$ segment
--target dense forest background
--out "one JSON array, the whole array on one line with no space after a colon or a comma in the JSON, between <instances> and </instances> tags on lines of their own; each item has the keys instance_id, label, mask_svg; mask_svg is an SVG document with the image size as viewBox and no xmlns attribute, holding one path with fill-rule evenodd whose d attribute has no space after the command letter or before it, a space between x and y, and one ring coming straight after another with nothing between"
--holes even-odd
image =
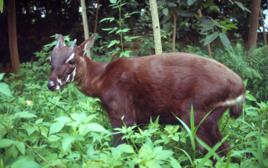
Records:
<instances>
[{"instance_id":1,"label":"dense forest background","mask_svg":"<svg viewBox=\"0 0 268 168\"><path fill-rule=\"evenodd\" d=\"M150 1L134 0L60 0L19 0L0 0L0 71L0 111L0 168L5 167L19 168L54 167L142 167L171 167L175 168L184 167L246 167L268 167L268 50L267 42L268 20L268 1L264 0L168 0L157 0L158 16L151 14ZM56 93L49 92L47 88L47 80L50 69L49 60L51 49L56 44L55 39L57 33L63 34L66 43L70 44L72 40L77 39L79 45L86 37L85 25L81 15L84 11L86 15L89 34L98 33L93 49L93 59L100 61L110 61L116 58L147 55L155 54L157 48L164 52L188 52L215 59L226 65L239 74L244 81L247 89L246 101L243 114L236 120L232 120L226 113L219 124L226 140L231 144L231 152L225 157L221 157L215 152L220 144L212 148L201 142L196 136L193 128L189 128L184 125L168 126L160 126L157 120L152 122L147 126L141 129L136 126L130 127L124 127L112 130L106 114L101 105L100 100L87 97L79 92L74 85L70 85L63 91ZM156 45L154 33L155 28L151 22L159 17L162 48ZM116 132L122 133L127 143L115 147L111 146L111 136ZM209 151L204 155L198 149L198 145ZM85 2L85 8L81 8L81 2Z\"/></svg>"}]
</instances>

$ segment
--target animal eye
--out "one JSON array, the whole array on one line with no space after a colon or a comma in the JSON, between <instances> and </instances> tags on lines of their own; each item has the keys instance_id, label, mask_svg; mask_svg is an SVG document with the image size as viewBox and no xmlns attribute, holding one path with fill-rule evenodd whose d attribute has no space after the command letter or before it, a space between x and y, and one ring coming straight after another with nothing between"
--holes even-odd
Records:
<instances>
[{"instance_id":1,"label":"animal eye","mask_svg":"<svg viewBox=\"0 0 268 168\"><path fill-rule=\"evenodd\" d=\"M72 65L75 64L75 59L73 59L68 62L68 63Z\"/></svg>"}]
</instances>

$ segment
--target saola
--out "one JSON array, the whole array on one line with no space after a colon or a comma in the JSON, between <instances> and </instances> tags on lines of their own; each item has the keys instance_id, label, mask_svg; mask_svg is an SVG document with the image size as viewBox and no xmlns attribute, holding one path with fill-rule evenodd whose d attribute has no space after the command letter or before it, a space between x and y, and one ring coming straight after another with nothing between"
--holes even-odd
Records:
<instances>
[{"instance_id":1,"label":"saola","mask_svg":"<svg viewBox=\"0 0 268 168\"><path fill-rule=\"evenodd\" d=\"M123 123L129 126L136 124L147 124L151 118L159 117L159 122L165 124L175 124L179 123L175 116L177 116L189 125L190 119L190 110L192 105L194 112L195 125L199 124L201 120L205 117L197 131L198 137L211 146L221 141L222 137L217 124L224 111L229 110L231 117L238 117L242 111L242 104L244 100L245 90L242 80L238 75L224 65L214 60L202 57L194 54L182 53L171 53L131 58L120 58L109 63L99 63L84 55L85 50L93 45L94 37L92 37L78 46L74 44L70 46L66 46L63 37L59 36L57 44L52 52L51 61L52 70L49 78L48 87L52 91L61 89L65 85L71 81L75 81L80 90L88 96L99 97L108 113L108 115L113 127L121 127ZM228 150L228 144L224 143L219 149L225 152ZM115 138L115 143L120 142L120 135Z\"/></svg>"}]
</instances>

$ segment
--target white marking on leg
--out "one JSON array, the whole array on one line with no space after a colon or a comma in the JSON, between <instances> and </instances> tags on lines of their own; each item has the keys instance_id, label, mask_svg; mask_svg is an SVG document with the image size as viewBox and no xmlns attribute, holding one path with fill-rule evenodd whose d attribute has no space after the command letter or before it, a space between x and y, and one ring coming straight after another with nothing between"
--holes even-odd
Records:
<instances>
[{"instance_id":1,"label":"white marking on leg","mask_svg":"<svg viewBox=\"0 0 268 168\"><path fill-rule=\"evenodd\" d=\"M217 102L216 107L221 106L233 106L238 104L242 104L243 103L245 99L245 95L241 95L233 99L229 99L223 102L218 103Z\"/></svg>"}]
</instances>

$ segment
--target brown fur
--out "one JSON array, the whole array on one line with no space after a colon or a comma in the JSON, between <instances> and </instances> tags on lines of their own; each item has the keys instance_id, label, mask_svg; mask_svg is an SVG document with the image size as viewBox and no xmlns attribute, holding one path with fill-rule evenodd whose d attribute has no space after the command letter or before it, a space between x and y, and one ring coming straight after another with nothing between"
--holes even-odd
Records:
<instances>
[{"instance_id":1,"label":"brown fur","mask_svg":"<svg viewBox=\"0 0 268 168\"><path fill-rule=\"evenodd\" d=\"M189 124L190 116L190 108L192 104L195 112L195 121L196 126L208 112L213 111L200 127L197 133L199 137L209 145L212 146L221 140L221 135L217 123L220 118L227 107L216 107L215 104L222 102L228 99L232 99L244 94L245 91L243 83L239 76L225 66L213 60L201 57L193 54L181 53L170 53L159 56L149 56L133 58L121 58L109 63L98 63L86 57L77 57L77 72L76 80L82 92L90 96L99 97L107 111L113 127L121 127L123 122L128 125L139 124L147 124L151 117L153 118L160 117L160 123L167 124L175 124L179 123L174 114L182 119L185 123ZM241 113L242 109L241 105L231 106L231 112L235 111L236 118ZM229 146L225 144L219 150L225 150ZM121 120L124 115L124 121Z\"/></svg>"},{"instance_id":2,"label":"brown fur","mask_svg":"<svg viewBox=\"0 0 268 168\"><path fill-rule=\"evenodd\" d=\"M190 113L191 105L194 109L195 125L199 125L201 120L207 115L207 117L200 126L197 131L197 135L210 146L213 146L222 139L217 123L220 118L226 109L230 107L230 113L231 117L238 117L242 111L242 103L245 92L245 89L241 78L235 73L222 64L214 60L187 53L171 53L133 58L121 58L108 63L99 63L94 61L90 58L83 55L85 46L92 47L94 40L94 36L76 47L66 47L61 38L58 44L54 49L52 53L52 71L49 79L48 88L51 90L58 90L71 81L69 79L75 76L75 81L82 92L89 96L98 97L100 98L107 112L113 127L121 127L123 123L129 126L136 124L142 125L148 123L151 118L159 117L159 122L165 124L178 124L177 116L189 125L190 119ZM228 149L228 144L224 143L219 150L226 152ZM119 134L115 138L115 144L120 143L121 139Z\"/></svg>"}]
</instances>

